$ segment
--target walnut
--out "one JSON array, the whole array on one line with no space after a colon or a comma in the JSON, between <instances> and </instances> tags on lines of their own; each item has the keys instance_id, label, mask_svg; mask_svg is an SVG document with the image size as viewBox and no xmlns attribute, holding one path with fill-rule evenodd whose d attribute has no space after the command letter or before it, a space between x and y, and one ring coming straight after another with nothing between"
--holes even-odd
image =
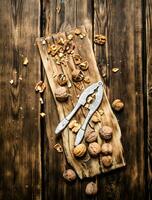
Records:
<instances>
[{"instance_id":1,"label":"walnut","mask_svg":"<svg viewBox=\"0 0 152 200\"><path fill-rule=\"evenodd\" d=\"M84 74L81 70L75 69L74 71L73 69L72 76L73 81L78 82L83 80L84 78Z\"/></svg>"},{"instance_id":2,"label":"walnut","mask_svg":"<svg viewBox=\"0 0 152 200\"><path fill-rule=\"evenodd\" d=\"M50 54L53 56L55 56L59 50L60 50L61 46L54 44L50 45L49 43L48 48L47 50L49 55Z\"/></svg>"},{"instance_id":3,"label":"walnut","mask_svg":"<svg viewBox=\"0 0 152 200\"><path fill-rule=\"evenodd\" d=\"M116 111L119 111L123 109L124 107L124 103L119 99L115 99L117 100L114 100L112 104L112 108Z\"/></svg>"},{"instance_id":4,"label":"walnut","mask_svg":"<svg viewBox=\"0 0 152 200\"><path fill-rule=\"evenodd\" d=\"M111 127L107 126L103 126L103 127L99 129L99 131L101 138L107 141L109 141L112 137L113 131Z\"/></svg>"},{"instance_id":5,"label":"walnut","mask_svg":"<svg viewBox=\"0 0 152 200\"><path fill-rule=\"evenodd\" d=\"M76 65L79 65L81 63L82 57L78 54L74 54L73 56L73 60Z\"/></svg>"},{"instance_id":6,"label":"walnut","mask_svg":"<svg viewBox=\"0 0 152 200\"><path fill-rule=\"evenodd\" d=\"M106 40L106 37L104 35L98 34L100 35L95 35L94 42L99 45L101 45L105 44Z\"/></svg>"},{"instance_id":7,"label":"walnut","mask_svg":"<svg viewBox=\"0 0 152 200\"><path fill-rule=\"evenodd\" d=\"M78 124L76 126L72 128L72 132L75 133L77 133L79 130L81 126L82 125Z\"/></svg>"},{"instance_id":8,"label":"walnut","mask_svg":"<svg viewBox=\"0 0 152 200\"><path fill-rule=\"evenodd\" d=\"M87 77L84 77L84 82L88 84L90 83L90 79L89 76L85 76Z\"/></svg>"},{"instance_id":9,"label":"walnut","mask_svg":"<svg viewBox=\"0 0 152 200\"><path fill-rule=\"evenodd\" d=\"M73 35L71 34L70 34L67 36L68 40L72 40L73 39Z\"/></svg>"},{"instance_id":10,"label":"walnut","mask_svg":"<svg viewBox=\"0 0 152 200\"><path fill-rule=\"evenodd\" d=\"M59 37L57 41L58 44L63 45L64 45L65 41L64 38L60 37Z\"/></svg>"},{"instance_id":11,"label":"walnut","mask_svg":"<svg viewBox=\"0 0 152 200\"><path fill-rule=\"evenodd\" d=\"M78 35L81 33L81 30L77 28L75 30L75 34Z\"/></svg>"},{"instance_id":12,"label":"walnut","mask_svg":"<svg viewBox=\"0 0 152 200\"><path fill-rule=\"evenodd\" d=\"M112 158L109 154L108 156L103 156L101 159L102 162L105 168L106 166L107 168L111 166L113 161L112 162Z\"/></svg>"},{"instance_id":13,"label":"walnut","mask_svg":"<svg viewBox=\"0 0 152 200\"><path fill-rule=\"evenodd\" d=\"M63 74L59 74L57 77L57 81L60 86L63 86L67 84L67 79L65 75Z\"/></svg>"},{"instance_id":14,"label":"walnut","mask_svg":"<svg viewBox=\"0 0 152 200\"><path fill-rule=\"evenodd\" d=\"M103 155L108 155L112 154L113 149L111 144L109 143L104 143L101 148L101 151Z\"/></svg>"},{"instance_id":15,"label":"walnut","mask_svg":"<svg viewBox=\"0 0 152 200\"><path fill-rule=\"evenodd\" d=\"M67 89L64 87L58 87L57 89L56 87L55 95L56 99L60 102L62 102L67 101L69 96L67 92Z\"/></svg>"},{"instance_id":16,"label":"walnut","mask_svg":"<svg viewBox=\"0 0 152 200\"><path fill-rule=\"evenodd\" d=\"M91 142L95 142L97 139L97 132L93 131L95 130L89 130L91 131L87 131L85 135L85 141L89 143Z\"/></svg>"},{"instance_id":17,"label":"walnut","mask_svg":"<svg viewBox=\"0 0 152 200\"><path fill-rule=\"evenodd\" d=\"M99 114L96 112L92 117L92 119L91 117L92 122L97 123L101 121Z\"/></svg>"},{"instance_id":18,"label":"walnut","mask_svg":"<svg viewBox=\"0 0 152 200\"><path fill-rule=\"evenodd\" d=\"M86 148L85 144L80 144L76 146L73 150L73 152L76 157L81 157L85 154L87 149Z\"/></svg>"},{"instance_id":19,"label":"walnut","mask_svg":"<svg viewBox=\"0 0 152 200\"><path fill-rule=\"evenodd\" d=\"M43 81L39 81L36 85L35 87L35 91L38 92L42 93L42 91L43 93L46 88L46 86L44 82Z\"/></svg>"},{"instance_id":20,"label":"walnut","mask_svg":"<svg viewBox=\"0 0 152 200\"><path fill-rule=\"evenodd\" d=\"M113 72L115 73L119 71L119 68L115 67L113 67L112 69L112 73Z\"/></svg>"},{"instance_id":21,"label":"walnut","mask_svg":"<svg viewBox=\"0 0 152 200\"><path fill-rule=\"evenodd\" d=\"M80 66L80 69L84 71L88 69L89 66L87 61L83 61L85 62L80 63L79 68Z\"/></svg>"},{"instance_id":22,"label":"walnut","mask_svg":"<svg viewBox=\"0 0 152 200\"><path fill-rule=\"evenodd\" d=\"M88 151L90 155L95 156L96 156L101 152L101 148L99 144L96 142L92 142L94 143L90 143L88 147Z\"/></svg>"},{"instance_id":23,"label":"walnut","mask_svg":"<svg viewBox=\"0 0 152 200\"><path fill-rule=\"evenodd\" d=\"M70 182L74 181L76 178L77 177L75 171L71 169L66 169L68 170L65 170L63 174L63 178Z\"/></svg>"},{"instance_id":24,"label":"walnut","mask_svg":"<svg viewBox=\"0 0 152 200\"><path fill-rule=\"evenodd\" d=\"M97 190L98 191L96 183L92 182L88 183L86 186L85 193L88 195L93 195L97 194Z\"/></svg>"}]
</instances>

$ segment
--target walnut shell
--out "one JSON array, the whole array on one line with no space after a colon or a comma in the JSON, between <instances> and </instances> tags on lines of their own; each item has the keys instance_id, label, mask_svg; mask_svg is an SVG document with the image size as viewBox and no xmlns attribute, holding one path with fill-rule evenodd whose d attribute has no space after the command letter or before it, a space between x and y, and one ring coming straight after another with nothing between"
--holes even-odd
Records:
<instances>
[{"instance_id":1,"label":"walnut shell","mask_svg":"<svg viewBox=\"0 0 152 200\"><path fill-rule=\"evenodd\" d=\"M97 132L96 132L93 130L89 131L87 131L85 135L85 141L89 143L91 142L95 142L97 139Z\"/></svg>"},{"instance_id":2,"label":"walnut shell","mask_svg":"<svg viewBox=\"0 0 152 200\"><path fill-rule=\"evenodd\" d=\"M91 182L86 185L85 193L88 195L93 195L97 194L98 189L97 188L97 184L93 182Z\"/></svg>"},{"instance_id":3,"label":"walnut shell","mask_svg":"<svg viewBox=\"0 0 152 200\"><path fill-rule=\"evenodd\" d=\"M65 170L63 174L64 179L65 179L70 182L74 181L76 178L77 177L75 171L71 169L67 169L69 170Z\"/></svg>"},{"instance_id":4,"label":"walnut shell","mask_svg":"<svg viewBox=\"0 0 152 200\"><path fill-rule=\"evenodd\" d=\"M88 151L90 155L95 156L96 156L101 152L101 148L99 144L96 142L92 142L94 143L90 143L88 147Z\"/></svg>"},{"instance_id":5,"label":"walnut shell","mask_svg":"<svg viewBox=\"0 0 152 200\"><path fill-rule=\"evenodd\" d=\"M67 92L67 89L64 87L58 87L55 92L55 96L58 101L61 102L67 101L69 96Z\"/></svg>"},{"instance_id":6,"label":"walnut shell","mask_svg":"<svg viewBox=\"0 0 152 200\"><path fill-rule=\"evenodd\" d=\"M96 112L92 117L92 119L91 117L92 122L97 123L101 121L102 120L98 117L100 116L97 116Z\"/></svg>"},{"instance_id":7,"label":"walnut shell","mask_svg":"<svg viewBox=\"0 0 152 200\"><path fill-rule=\"evenodd\" d=\"M73 56L73 60L76 65L79 65L81 63L82 57L78 54L74 54Z\"/></svg>"},{"instance_id":8,"label":"walnut shell","mask_svg":"<svg viewBox=\"0 0 152 200\"><path fill-rule=\"evenodd\" d=\"M102 154L107 155L111 155L113 150L112 145L109 143L104 143L101 148L101 150Z\"/></svg>"},{"instance_id":9,"label":"walnut shell","mask_svg":"<svg viewBox=\"0 0 152 200\"><path fill-rule=\"evenodd\" d=\"M108 155L109 156L103 156L101 159L102 162L105 168L106 166L107 168L111 166L113 161L112 162L112 157Z\"/></svg>"},{"instance_id":10,"label":"walnut shell","mask_svg":"<svg viewBox=\"0 0 152 200\"><path fill-rule=\"evenodd\" d=\"M86 149L87 150L85 145L84 144L80 144L76 146L73 150L74 155L77 157L81 157L86 153Z\"/></svg>"},{"instance_id":11,"label":"walnut shell","mask_svg":"<svg viewBox=\"0 0 152 200\"><path fill-rule=\"evenodd\" d=\"M104 35L98 34L100 35L95 35L94 42L97 44L101 45L105 44L106 40L106 37Z\"/></svg>"},{"instance_id":12,"label":"walnut shell","mask_svg":"<svg viewBox=\"0 0 152 200\"><path fill-rule=\"evenodd\" d=\"M35 91L38 92L43 93L46 88L46 86L44 82L43 81L39 81L36 85L35 87Z\"/></svg>"},{"instance_id":13,"label":"walnut shell","mask_svg":"<svg viewBox=\"0 0 152 200\"><path fill-rule=\"evenodd\" d=\"M107 140L105 141L109 141L112 137L113 131L111 127L107 126L102 126L104 127L100 128L99 132L102 139Z\"/></svg>"},{"instance_id":14,"label":"walnut shell","mask_svg":"<svg viewBox=\"0 0 152 200\"><path fill-rule=\"evenodd\" d=\"M59 74L57 77L57 83L61 86L63 86L67 84L67 79L65 75L63 74Z\"/></svg>"},{"instance_id":15,"label":"walnut shell","mask_svg":"<svg viewBox=\"0 0 152 200\"><path fill-rule=\"evenodd\" d=\"M87 61L82 62L79 66L80 68L80 69L84 71L88 69L89 66Z\"/></svg>"},{"instance_id":16,"label":"walnut shell","mask_svg":"<svg viewBox=\"0 0 152 200\"><path fill-rule=\"evenodd\" d=\"M83 80L84 78L84 74L81 70L75 69L74 71L73 69L72 76L73 81L78 82Z\"/></svg>"},{"instance_id":17,"label":"walnut shell","mask_svg":"<svg viewBox=\"0 0 152 200\"><path fill-rule=\"evenodd\" d=\"M115 99L117 100L114 100L112 104L112 108L116 111L121 111L124 107L124 103L119 99Z\"/></svg>"}]
</instances>

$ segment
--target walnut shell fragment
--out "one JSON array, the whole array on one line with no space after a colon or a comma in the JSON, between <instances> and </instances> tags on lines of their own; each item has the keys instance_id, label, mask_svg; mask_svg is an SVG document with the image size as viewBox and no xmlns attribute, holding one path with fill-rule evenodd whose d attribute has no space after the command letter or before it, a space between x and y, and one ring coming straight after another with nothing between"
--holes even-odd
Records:
<instances>
[{"instance_id":1,"label":"walnut shell fragment","mask_svg":"<svg viewBox=\"0 0 152 200\"><path fill-rule=\"evenodd\" d=\"M117 100L114 100L112 104L112 108L116 111L121 111L124 107L124 103L119 99L115 99Z\"/></svg>"},{"instance_id":2,"label":"walnut shell fragment","mask_svg":"<svg viewBox=\"0 0 152 200\"><path fill-rule=\"evenodd\" d=\"M76 175L75 171L71 169L68 169L64 171L63 174L63 178L68 181L71 182L75 180L77 176Z\"/></svg>"},{"instance_id":3,"label":"walnut shell fragment","mask_svg":"<svg viewBox=\"0 0 152 200\"><path fill-rule=\"evenodd\" d=\"M75 30L75 35L79 35L81 32L81 30L77 28Z\"/></svg>"},{"instance_id":4,"label":"walnut shell fragment","mask_svg":"<svg viewBox=\"0 0 152 200\"><path fill-rule=\"evenodd\" d=\"M109 143L104 143L101 148L101 151L103 155L111 155L113 151L112 145Z\"/></svg>"},{"instance_id":5,"label":"walnut shell fragment","mask_svg":"<svg viewBox=\"0 0 152 200\"><path fill-rule=\"evenodd\" d=\"M23 61L23 65L26 66L27 66L29 62L27 57L25 57Z\"/></svg>"},{"instance_id":6,"label":"walnut shell fragment","mask_svg":"<svg viewBox=\"0 0 152 200\"><path fill-rule=\"evenodd\" d=\"M78 82L83 80L84 78L84 74L81 70L75 69L74 71L73 69L72 76L73 81Z\"/></svg>"},{"instance_id":7,"label":"walnut shell fragment","mask_svg":"<svg viewBox=\"0 0 152 200\"><path fill-rule=\"evenodd\" d=\"M59 74L57 77L57 83L61 86L63 86L67 84L67 79L65 75L63 74Z\"/></svg>"},{"instance_id":8,"label":"walnut shell fragment","mask_svg":"<svg viewBox=\"0 0 152 200\"><path fill-rule=\"evenodd\" d=\"M85 154L87 149L85 145L86 144L80 144L76 146L73 150L74 155L77 157L81 157Z\"/></svg>"},{"instance_id":9,"label":"walnut shell fragment","mask_svg":"<svg viewBox=\"0 0 152 200\"><path fill-rule=\"evenodd\" d=\"M95 142L97 139L97 132L93 131L95 130L89 130L91 131L87 131L85 135L85 141L89 143L91 142Z\"/></svg>"},{"instance_id":10,"label":"walnut shell fragment","mask_svg":"<svg viewBox=\"0 0 152 200\"><path fill-rule=\"evenodd\" d=\"M78 54L74 54L73 56L73 60L76 65L79 65L81 63L82 57Z\"/></svg>"},{"instance_id":11,"label":"walnut shell fragment","mask_svg":"<svg viewBox=\"0 0 152 200\"><path fill-rule=\"evenodd\" d=\"M90 143L88 147L88 151L91 156L96 156L101 152L101 148L99 144L96 142L92 142L94 143Z\"/></svg>"},{"instance_id":12,"label":"walnut shell fragment","mask_svg":"<svg viewBox=\"0 0 152 200\"><path fill-rule=\"evenodd\" d=\"M83 61L85 62L80 63L79 68L80 66L80 69L84 71L88 69L89 65L87 61Z\"/></svg>"},{"instance_id":13,"label":"walnut shell fragment","mask_svg":"<svg viewBox=\"0 0 152 200\"><path fill-rule=\"evenodd\" d=\"M44 82L43 81L39 81L36 85L35 87L35 91L38 92L43 93L46 88L46 86Z\"/></svg>"},{"instance_id":14,"label":"walnut shell fragment","mask_svg":"<svg viewBox=\"0 0 152 200\"><path fill-rule=\"evenodd\" d=\"M103 126L103 127L99 129L99 131L101 138L107 141L111 140L113 132L112 128L108 126Z\"/></svg>"},{"instance_id":15,"label":"walnut shell fragment","mask_svg":"<svg viewBox=\"0 0 152 200\"><path fill-rule=\"evenodd\" d=\"M97 184L93 182L91 182L86 185L85 193L88 195L96 195L98 190L97 188Z\"/></svg>"},{"instance_id":16,"label":"walnut shell fragment","mask_svg":"<svg viewBox=\"0 0 152 200\"><path fill-rule=\"evenodd\" d=\"M95 34L94 42L99 45L104 45L106 41L106 37L104 35L98 34L96 36Z\"/></svg>"},{"instance_id":17,"label":"walnut shell fragment","mask_svg":"<svg viewBox=\"0 0 152 200\"><path fill-rule=\"evenodd\" d=\"M54 149L58 150L56 151L60 153L63 152L63 147L58 143L54 145Z\"/></svg>"},{"instance_id":18,"label":"walnut shell fragment","mask_svg":"<svg viewBox=\"0 0 152 200\"><path fill-rule=\"evenodd\" d=\"M113 161L111 156L109 155L107 156L103 156L101 159L102 164L103 162L104 167L109 168L107 167L111 167Z\"/></svg>"},{"instance_id":19,"label":"walnut shell fragment","mask_svg":"<svg viewBox=\"0 0 152 200\"><path fill-rule=\"evenodd\" d=\"M60 102L64 102L68 100L69 94L68 95L66 87L58 87L57 89L56 87L55 94L56 99Z\"/></svg>"}]
</instances>

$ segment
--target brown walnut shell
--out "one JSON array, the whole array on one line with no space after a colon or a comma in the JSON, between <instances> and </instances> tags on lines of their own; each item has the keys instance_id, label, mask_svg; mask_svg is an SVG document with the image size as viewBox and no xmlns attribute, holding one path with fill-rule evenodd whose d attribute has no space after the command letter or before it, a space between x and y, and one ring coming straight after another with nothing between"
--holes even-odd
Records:
<instances>
[{"instance_id":1,"label":"brown walnut shell","mask_svg":"<svg viewBox=\"0 0 152 200\"><path fill-rule=\"evenodd\" d=\"M98 189L97 188L97 184L93 182L91 182L86 185L85 193L88 195L93 195L97 194Z\"/></svg>"},{"instance_id":2,"label":"brown walnut shell","mask_svg":"<svg viewBox=\"0 0 152 200\"><path fill-rule=\"evenodd\" d=\"M67 92L67 89L64 87L58 87L55 92L55 96L58 101L61 102L67 101L69 96Z\"/></svg>"},{"instance_id":3,"label":"brown walnut shell","mask_svg":"<svg viewBox=\"0 0 152 200\"><path fill-rule=\"evenodd\" d=\"M61 86L63 86L67 84L67 79L65 75L63 74L59 74L57 77L57 83Z\"/></svg>"},{"instance_id":4,"label":"brown walnut shell","mask_svg":"<svg viewBox=\"0 0 152 200\"><path fill-rule=\"evenodd\" d=\"M83 80L84 78L84 74L81 70L75 69L74 71L73 69L72 76L73 81L78 82Z\"/></svg>"},{"instance_id":5,"label":"brown walnut shell","mask_svg":"<svg viewBox=\"0 0 152 200\"><path fill-rule=\"evenodd\" d=\"M101 159L102 162L105 168L106 166L107 168L111 166L113 161L112 162L112 158L109 154L108 156L103 156Z\"/></svg>"},{"instance_id":6,"label":"brown walnut shell","mask_svg":"<svg viewBox=\"0 0 152 200\"><path fill-rule=\"evenodd\" d=\"M82 57L78 54L74 54L73 56L73 60L76 65L79 65L81 63Z\"/></svg>"},{"instance_id":7,"label":"brown walnut shell","mask_svg":"<svg viewBox=\"0 0 152 200\"><path fill-rule=\"evenodd\" d=\"M111 155L113 150L112 145L109 143L104 143L101 148L101 151L103 155Z\"/></svg>"},{"instance_id":8,"label":"brown walnut shell","mask_svg":"<svg viewBox=\"0 0 152 200\"><path fill-rule=\"evenodd\" d=\"M87 150L85 145L84 144L80 144L76 146L73 150L74 155L77 157L81 157L86 153L86 149Z\"/></svg>"},{"instance_id":9,"label":"brown walnut shell","mask_svg":"<svg viewBox=\"0 0 152 200\"><path fill-rule=\"evenodd\" d=\"M91 142L95 142L97 139L97 132L96 132L93 130L89 131L87 131L85 135L85 141L89 143Z\"/></svg>"},{"instance_id":10,"label":"brown walnut shell","mask_svg":"<svg viewBox=\"0 0 152 200\"><path fill-rule=\"evenodd\" d=\"M112 137L113 131L111 127L107 126L102 126L104 127L100 128L99 132L102 139L107 140L105 141L109 141Z\"/></svg>"},{"instance_id":11,"label":"brown walnut shell","mask_svg":"<svg viewBox=\"0 0 152 200\"><path fill-rule=\"evenodd\" d=\"M71 169L67 169L69 170L65 170L63 174L64 179L65 179L70 182L74 181L76 178L77 177L75 171Z\"/></svg>"},{"instance_id":12,"label":"brown walnut shell","mask_svg":"<svg viewBox=\"0 0 152 200\"><path fill-rule=\"evenodd\" d=\"M112 108L116 111L121 111L124 107L124 103L119 99L115 99L117 100L114 100L112 104Z\"/></svg>"},{"instance_id":13,"label":"brown walnut shell","mask_svg":"<svg viewBox=\"0 0 152 200\"><path fill-rule=\"evenodd\" d=\"M95 156L96 156L101 152L101 148L99 144L96 142L92 142L94 143L90 143L88 147L88 151L90 155Z\"/></svg>"}]
</instances>

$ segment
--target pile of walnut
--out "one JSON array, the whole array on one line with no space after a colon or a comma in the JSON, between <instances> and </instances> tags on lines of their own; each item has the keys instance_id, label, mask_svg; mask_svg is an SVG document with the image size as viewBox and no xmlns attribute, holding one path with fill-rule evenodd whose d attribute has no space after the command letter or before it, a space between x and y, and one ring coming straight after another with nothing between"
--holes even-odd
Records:
<instances>
[{"instance_id":1,"label":"pile of walnut","mask_svg":"<svg viewBox=\"0 0 152 200\"><path fill-rule=\"evenodd\" d=\"M113 149L110 141L111 141L113 135L113 131L111 127L107 126L103 126L103 127L99 129L99 133L93 130L87 131L85 135L85 143L86 144L82 143L73 148L73 153L75 157L80 159L82 157L88 152L89 153L91 157L95 158L96 157L100 154L102 155L101 161L102 161L104 167L106 168L111 167L113 161L112 159L112 155ZM97 187L96 183L92 182L91 182L86 185L85 193L89 195L95 195L97 192ZM65 179L70 182L76 180L76 173L71 169L67 169L63 174L64 179ZM69 128L75 131L75 129L78 129L79 125L77 121L75 120L74 120L69 124ZM103 141L104 141L102 145L98 144L97 139L98 135L100 136Z\"/></svg>"}]
</instances>

